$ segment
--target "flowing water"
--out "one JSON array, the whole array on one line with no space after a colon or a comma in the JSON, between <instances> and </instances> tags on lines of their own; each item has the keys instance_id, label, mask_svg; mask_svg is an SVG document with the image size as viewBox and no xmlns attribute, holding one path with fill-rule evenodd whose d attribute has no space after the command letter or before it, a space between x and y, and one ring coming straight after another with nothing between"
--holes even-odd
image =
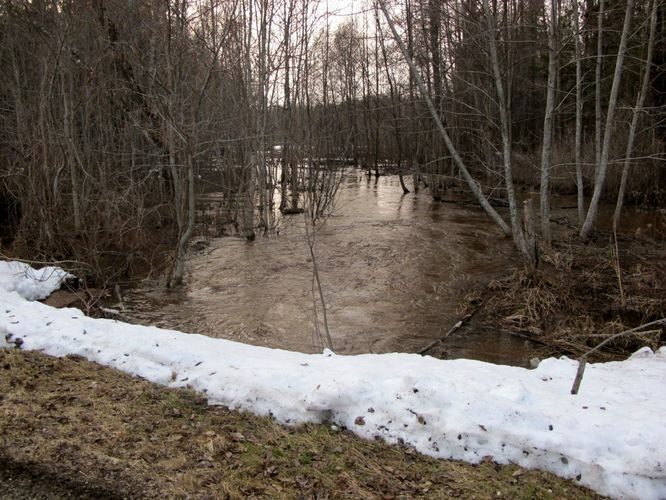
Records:
<instances>
[{"instance_id":1,"label":"flowing water","mask_svg":"<svg viewBox=\"0 0 666 500\"><path fill-rule=\"evenodd\" d=\"M335 351L341 354L400 352L416 352L447 332L462 316L456 309L460 301L471 288L507 272L517 260L510 239L505 239L482 211L451 203L434 203L426 193L403 195L397 177L387 176L372 180L353 170L344 179L333 214L317 228L316 257L328 311L328 321ZM187 263L186 285L178 291L166 291L161 283L146 282L125 292L127 314L141 322L264 346L309 352L322 352L314 331L313 269L301 216L283 217L278 235L249 241L235 238L216 238L206 247L192 254ZM534 346L509 334L480 330L473 325L449 336L442 345L445 357L466 357L501 363L525 365L534 354Z\"/></svg>"}]
</instances>

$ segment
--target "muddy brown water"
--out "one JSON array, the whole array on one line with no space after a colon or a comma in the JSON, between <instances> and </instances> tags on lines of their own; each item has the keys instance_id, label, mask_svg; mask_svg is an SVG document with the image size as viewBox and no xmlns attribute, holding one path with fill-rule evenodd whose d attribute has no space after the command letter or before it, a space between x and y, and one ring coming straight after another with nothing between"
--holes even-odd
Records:
<instances>
[{"instance_id":1,"label":"muddy brown water","mask_svg":"<svg viewBox=\"0 0 666 500\"><path fill-rule=\"evenodd\" d=\"M482 211L458 204L433 202L427 193L403 195L397 177L387 176L370 180L362 173L352 172L345 176L333 214L318 229L316 240L317 259L327 306L329 324L335 351L340 354L416 352L446 333L461 318L456 306L471 288L507 272L514 264L516 257L510 240L503 237ZM125 292L126 313L139 322L264 346L307 352L322 352L314 331L312 262L310 258L301 216L284 217L279 223L280 235L258 238L251 242L235 238L210 239L208 246L192 254L187 263L186 284L179 291L166 291L162 283L147 281ZM506 364L526 365L535 352L535 345L505 333L478 329L474 325L448 337L442 345L445 358L465 357Z\"/></svg>"}]
</instances>

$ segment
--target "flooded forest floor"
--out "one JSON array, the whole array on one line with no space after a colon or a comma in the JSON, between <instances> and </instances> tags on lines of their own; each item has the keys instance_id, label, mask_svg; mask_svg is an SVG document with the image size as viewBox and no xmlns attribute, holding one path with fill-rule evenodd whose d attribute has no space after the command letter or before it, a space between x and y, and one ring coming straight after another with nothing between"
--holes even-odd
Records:
<instances>
[{"instance_id":1,"label":"flooded forest floor","mask_svg":"<svg viewBox=\"0 0 666 500\"><path fill-rule=\"evenodd\" d=\"M628 206L616 234L611 229L611 206L601 206L597 232L591 241L581 242L575 225L576 211L569 197L554 197L551 247L540 246L538 271L527 273L510 239L504 237L469 197L453 190L440 202L433 201L428 192L403 195L396 176L369 177L353 170L345 176L333 214L317 229L315 254L324 292L334 351L340 354L414 352L448 359L465 358L528 367L533 358L581 354L611 335L666 317L666 213ZM220 225L215 216L220 200L211 192L199 216L209 224L202 226L189 259L185 287L167 292L160 281L146 281L124 290L125 314L134 321L262 346L315 353L323 348L313 335L314 321L312 265L300 215L278 218L278 233L249 242L236 238L208 236ZM663 327L618 338L595 360L621 359L643 345L655 347L666 340ZM467 317L461 329L454 326Z\"/></svg>"}]
</instances>

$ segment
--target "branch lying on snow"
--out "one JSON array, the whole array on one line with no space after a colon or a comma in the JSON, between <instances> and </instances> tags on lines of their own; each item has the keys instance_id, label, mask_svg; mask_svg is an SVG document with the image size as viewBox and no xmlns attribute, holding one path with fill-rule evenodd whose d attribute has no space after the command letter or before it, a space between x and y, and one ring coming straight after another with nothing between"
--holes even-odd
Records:
<instances>
[{"instance_id":1,"label":"branch lying on snow","mask_svg":"<svg viewBox=\"0 0 666 500\"><path fill-rule=\"evenodd\" d=\"M584 373L587 361L587 357L592 354L611 341L621 336L637 332L648 327L660 324L666 324L666 318L662 318L616 334L609 337L593 348L589 350L579 358L579 363L577 371L571 391L571 395L577 395Z\"/></svg>"}]
</instances>

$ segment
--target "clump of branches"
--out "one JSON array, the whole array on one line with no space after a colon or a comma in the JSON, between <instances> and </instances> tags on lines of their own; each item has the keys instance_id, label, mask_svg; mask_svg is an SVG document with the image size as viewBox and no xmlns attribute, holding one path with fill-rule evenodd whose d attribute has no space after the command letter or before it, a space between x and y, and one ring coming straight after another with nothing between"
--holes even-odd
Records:
<instances>
[{"instance_id":1,"label":"clump of branches","mask_svg":"<svg viewBox=\"0 0 666 500\"><path fill-rule=\"evenodd\" d=\"M314 315L314 336L317 343L333 351L333 345L328 321L327 308L318 264L316 247L317 243L317 234L320 227L319 223L325 219L334 209L339 189L344 176L344 171L331 168L323 167L318 161L307 168L306 180L307 186L303 194L304 220L306 240L312 264L312 295Z\"/></svg>"}]
</instances>

